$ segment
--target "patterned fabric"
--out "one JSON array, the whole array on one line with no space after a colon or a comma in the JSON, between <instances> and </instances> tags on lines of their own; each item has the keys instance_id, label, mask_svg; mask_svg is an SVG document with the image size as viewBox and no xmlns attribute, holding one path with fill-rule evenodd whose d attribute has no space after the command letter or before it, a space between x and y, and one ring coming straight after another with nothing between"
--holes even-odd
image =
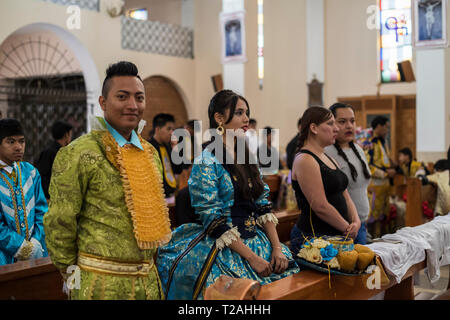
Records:
<instances>
[{"instance_id":1,"label":"patterned fabric","mask_svg":"<svg viewBox=\"0 0 450 320\"><path fill-rule=\"evenodd\" d=\"M450 213L450 193L449 174L449 170L444 170L446 171L436 172L433 174L427 176L428 181L436 185L437 189L437 193L435 209L435 214L445 215Z\"/></svg>"},{"instance_id":2,"label":"patterned fabric","mask_svg":"<svg viewBox=\"0 0 450 320\"><path fill-rule=\"evenodd\" d=\"M412 160L410 164L404 164L400 165L400 168L404 176L405 175L407 177L415 177L417 171L423 167L423 164L417 161L413 160Z\"/></svg>"},{"instance_id":3,"label":"patterned fabric","mask_svg":"<svg viewBox=\"0 0 450 320\"><path fill-rule=\"evenodd\" d=\"M388 151L385 147L385 142L383 138L379 137L374 137L371 141L373 146L368 150L367 157L372 178L368 190L368 196L371 207L368 220L368 228L373 238L379 237L386 233L389 233L389 227L386 223L386 219L389 215L390 207L389 203L390 187L389 181L386 169L390 167L390 163Z\"/></svg>"},{"instance_id":4,"label":"patterned fabric","mask_svg":"<svg viewBox=\"0 0 450 320\"><path fill-rule=\"evenodd\" d=\"M108 152L102 141L107 133L106 129L93 131L77 139L59 151L54 163L49 191L51 198L49 211L44 220L49 254L53 262L65 276L65 271L68 266L77 264L77 258L80 251L92 255L119 260L136 262L153 259L156 249L140 250L134 235L132 219L127 207L120 171L108 160ZM140 278L111 276L81 271L81 289L72 290L71 299L94 299L157 298L161 297L157 272L150 272L147 277ZM155 150L153 158L161 175L162 170L159 158ZM147 144L143 139L141 144ZM154 148L149 144L147 148Z\"/></svg>"},{"instance_id":5,"label":"patterned fabric","mask_svg":"<svg viewBox=\"0 0 450 320\"><path fill-rule=\"evenodd\" d=\"M156 150L148 144L144 144L144 149L140 149L130 144L126 144L122 147L119 146L111 134L109 132L103 135L102 142L107 151L106 155L108 160L119 170L122 180L122 184L125 195L125 202L132 219L134 228L134 234L140 249L153 249L162 244L166 244L170 239L171 235L170 222L168 210L165 200L161 175L153 159L157 154ZM141 141L139 145L143 145L144 141L141 137Z\"/></svg>"},{"instance_id":6,"label":"patterned fabric","mask_svg":"<svg viewBox=\"0 0 450 320\"><path fill-rule=\"evenodd\" d=\"M26 162L20 162L15 164L15 170L17 177L19 183L14 183L13 179L8 175L4 169L0 170L0 200L1 204L0 211L0 265L9 264L15 262L14 256L18 254L21 248L26 246L24 240L31 241L31 240L39 242L43 250L42 256L47 256L43 223L43 218L48 209L47 203L42 189L40 176L37 170L30 164Z\"/></svg>"},{"instance_id":7,"label":"patterned fabric","mask_svg":"<svg viewBox=\"0 0 450 320\"><path fill-rule=\"evenodd\" d=\"M247 219L233 219L231 213L235 200L235 196L232 178L228 172L209 151L205 150L202 154L202 158L197 158L194 163L189 181L189 187L192 205L203 225L193 224L185 224L174 230L171 242L167 245L159 249L157 264L159 274L164 288L168 285L169 272L174 261L184 252L191 241L198 236L214 221L224 218L225 223L216 228L212 234L208 235L187 254L182 258L174 272L167 298L172 299L192 299L195 282L214 243L216 243L218 248L220 243L225 243L219 251L205 284L204 289L215 282L220 275L226 275L237 278L247 278L256 280L263 284L269 283L295 273L300 272L288 248L282 244L282 251L290 261L290 267L282 274L272 274L268 277L262 278L257 275L248 262L237 253L227 246L241 234L235 230L247 231L246 237L241 239L250 249L265 260L270 262L272 250L271 244L263 229L259 225L272 220L267 216L274 216L270 211L270 204L267 198L270 189L265 184L264 193L254 202L257 208L253 217L249 215ZM203 299L203 292L199 294L199 299ZM253 223L256 218L256 224Z\"/></svg>"},{"instance_id":8,"label":"patterned fabric","mask_svg":"<svg viewBox=\"0 0 450 320\"><path fill-rule=\"evenodd\" d=\"M160 288L161 286L157 272L156 267L153 265L148 277L132 277L116 276L94 272L80 271L80 289L70 291L70 298L73 300L89 300L93 299L110 300L159 300L163 298Z\"/></svg>"},{"instance_id":9,"label":"patterned fabric","mask_svg":"<svg viewBox=\"0 0 450 320\"><path fill-rule=\"evenodd\" d=\"M390 167L390 163L389 156L387 149L385 148L385 144L384 140L380 137L375 137L371 140L372 146L367 153L367 159L371 173L372 177L378 179L382 179L387 177L386 169Z\"/></svg>"},{"instance_id":10,"label":"patterned fabric","mask_svg":"<svg viewBox=\"0 0 450 320\"><path fill-rule=\"evenodd\" d=\"M145 21L129 18L125 16L121 16L122 32L122 48L131 50L148 52L157 54L187 58L193 58L193 30L190 28L169 24L165 24L157 21Z\"/></svg>"}]
</instances>

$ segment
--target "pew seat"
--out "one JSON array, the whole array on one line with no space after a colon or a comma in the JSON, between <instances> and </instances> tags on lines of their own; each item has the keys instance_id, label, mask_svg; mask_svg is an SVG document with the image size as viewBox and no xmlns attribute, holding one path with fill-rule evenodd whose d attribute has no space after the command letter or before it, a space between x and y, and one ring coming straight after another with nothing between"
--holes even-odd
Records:
<instances>
[{"instance_id":1,"label":"pew seat","mask_svg":"<svg viewBox=\"0 0 450 320\"><path fill-rule=\"evenodd\" d=\"M262 286L255 298L258 300L363 300L371 298L385 290L384 300L414 300L414 274L425 268L426 264L425 260L412 266L405 275L400 283L397 283L393 277L389 276L390 283L378 289L368 289L366 285L367 276L349 276L333 275L329 278L328 274L321 273L313 270L305 270L298 273ZM206 291L205 296L208 296ZM206 290L208 292L209 286ZM246 296L244 294L239 296Z\"/></svg>"}]
</instances>

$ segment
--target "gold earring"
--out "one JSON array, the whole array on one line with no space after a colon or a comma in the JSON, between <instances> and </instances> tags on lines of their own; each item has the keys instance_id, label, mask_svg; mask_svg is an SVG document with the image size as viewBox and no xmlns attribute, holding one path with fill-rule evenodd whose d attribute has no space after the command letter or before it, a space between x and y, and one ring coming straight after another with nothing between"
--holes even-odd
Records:
<instances>
[{"instance_id":1,"label":"gold earring","mask_svg":"<svg viewBox=\"0 0 450 320\"><path fill-rule=\"evenodd\" d=\"M224 134L224 129L221 123L216 129L216 133L221 136Z\"/></svg>"}]
</instances>

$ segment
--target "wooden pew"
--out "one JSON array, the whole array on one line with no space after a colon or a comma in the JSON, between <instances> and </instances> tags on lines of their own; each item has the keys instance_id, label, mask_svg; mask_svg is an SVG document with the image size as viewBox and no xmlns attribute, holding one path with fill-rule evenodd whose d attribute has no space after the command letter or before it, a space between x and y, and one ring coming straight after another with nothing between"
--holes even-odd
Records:
<instances>
[{"instance_id":1,"label":"wooden pew","mask_svg":"<svg viewBox=\"0 0 450 320\"><path fill-rule=\"evenodd\" d=\"M290 240L290 233L292 228L296 223L300 214L300 211L291 212L285 211L279 211L281 212L276 212L274 213L275 215L278 219L278 223L277 227L276 227L280 242L285 243L289 242Z\"/></svg>"},{"instance_id":2,"label":"wooden pew","mask_svg":"<svg viewBox=\"0 0 450 320\"><path fill-rule=\"evenodd\" d=\"M427 185L423 186L420 180L416 178L409 178L398 175L394 177L394 185L392 191L392 195L396 195L400 200L405 192L407 197L406 206L406 210L404 220L404 226L412 227L420 225L428 221L427 220L423 213L422 206L422 201L428 201L430 206L434 206L436 199L436 188L432 185Z\"/></svg>"},{"instance_id":3,"label":"wooden pew","mask_svg":"<svg viewBox=\"0 0 450 320\"><path fill-rule=\"evenodd\" d=\"M363 300L368 299L386 290L384 300L414 300L414 293L413 278L414 274L425 268L426 264L425 260L410 268L398 285L394 278L389 276L389 284L378 289L367 289L366 284L367 276L349 276L331 275L330 280L327 274L312 270L306 270L271 283L261 286L257 295L253 297L259 300ZM236 291L234 296L249 296L244 294L237 294ZM213 290L208 287L205 293L206 298L208 295L208 290ZM329 286L331 282L331 289Z\"/></svg>"},{"instance_id":4,"label":"wooden pew","mask_svg":"<svg viewBox=\"0 0 450 320\"><path fill-rule=\"evenodd\" d=\"M22 261L12 264L0 266L0 300L64 300L68 297L62 292L63 284L63 279L56 267L54 266L49 257L26 261Z\"/></svg>"},{"instance_id":5,"label":"wooden pew","mask_svg":"<svg viewBox=\"0 0 450 320\"><path fill-rule=\"evenodd\" d=\"M276 200L280 188L281 182L281 176L277 174L273 174L275 175L267 175L263 177L263 181L267 184L270 190L268 199L273 202Z\"/></svg>"}]
</instances>

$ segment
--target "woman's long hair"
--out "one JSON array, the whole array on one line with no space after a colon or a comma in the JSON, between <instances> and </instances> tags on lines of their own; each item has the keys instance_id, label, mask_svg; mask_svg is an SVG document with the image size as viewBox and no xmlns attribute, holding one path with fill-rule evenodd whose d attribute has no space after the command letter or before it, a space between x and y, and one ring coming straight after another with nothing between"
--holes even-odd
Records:
<instances>
[{"instance_id":1,"label":"woman's long hair","mask_svg":"<svg viewBox=\"0 0 450 320\"><path fill-rule=\"evenodd\" d=\"M261 178L258 166L257 164L250 164L250 155L247 143L245 143L245 164L238 164L237 161L238 156L234 156L235 164L228 167L232 176L236 177L239 191L245 199L251 200L255 200L261 196L264 190L264 184ZM225 116L226 110L229 110L229 116L225 123L229 123L232 119L239 99L246 103L248 110L248 115L249 117L250 110L249 105L246 99L230 90L223 90L216 93L211 100L208 109L208 113L210 124L210 128L216 128L220 125L215 120L214 115L218 113ZM235 138L234 149L235 155L236 155L237 149L236 136Z\"/></svg>"},{"instance_id":2,"label":"woman's long hair","mask_svg":"<svg viewBox=\"0 0 450 320\"><path fill-rule=\"evenodd\" d=\"M346 154L344 153L337 140L336 139L334 146L337 150L338 154L345 160L348 165L350 169L351 175L353 180L356 181L358 173L355 167L349 160ZM350 147L359 160L361 164L365 178L368 179L371 177L366 164L362 158L355 145L353 141L350 141L349 144ZM344 108L349 108L354 111L353 107L347 104L341 103L334 103L329 109L333 114L336 118L337 109Z\"/></svg>"},{"instance_id":3,"label":"woman's long hair","mask_svg":"<svg viewBox=\"0 0 450 320\"><path fill-rule=\"evenodd\" d=\"M301 121L301 129L299 138L297 144L296 153L298 153L304 145L310 134L310 125L313 124L319 125L331 119L332 115L331 111L323 107L317 106L313 106L306 109L302 116Z\"/></svg>"}]
</instances>

